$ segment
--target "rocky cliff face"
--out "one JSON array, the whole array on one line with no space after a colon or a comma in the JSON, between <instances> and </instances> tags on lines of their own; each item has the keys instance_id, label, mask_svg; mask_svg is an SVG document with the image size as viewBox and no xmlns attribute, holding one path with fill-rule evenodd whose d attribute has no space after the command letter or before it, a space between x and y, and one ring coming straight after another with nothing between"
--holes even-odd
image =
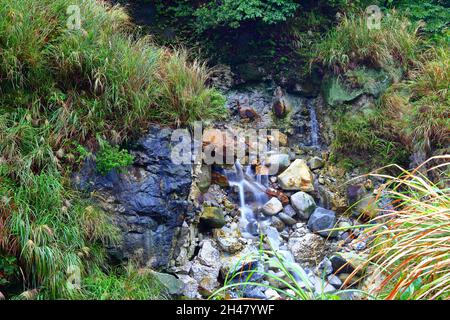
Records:
<instances>
[{"instance_id":1,"label":"rocky cliff face","mask_svg":"<svg viewBox=\"0 0 450 320\"><path fill-rule=\"evenodd\" d=\"M99 203L107 212L112 213L123 234L123 241L121 246L112 250L116 257L120 259L127 259L134 258L142 264L154 268L164 268L168 266L174 255L183 221L194 215L192 207L187 200L191 186L192 178L190 165L176 165L172 163L170 158L171 146L171 129L154 126L150 128L148 134L139 140L131 151L135 156L135 164L125 173L111 172L105 176L97 175L94 162L87 163L74 180L79 188L89 191L95 191L98 196Z\"/></svg>"}]
</instances>

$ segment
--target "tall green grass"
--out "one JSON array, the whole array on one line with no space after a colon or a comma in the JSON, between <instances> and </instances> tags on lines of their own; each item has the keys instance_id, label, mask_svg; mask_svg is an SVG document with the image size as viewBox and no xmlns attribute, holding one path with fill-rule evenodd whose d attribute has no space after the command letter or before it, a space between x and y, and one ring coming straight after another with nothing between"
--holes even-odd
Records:
<instances>
[{"instance_id":1,"label":"tall green grass","mask_svg":"<svg viewBox=\"0 0 450 320\"><path fill-rule=\"evenodd\" d=\"M409 171L397 166L401 173L398 177L379 173L371 174L376 178L382 178L387 180L380 191L390 198L393 208L371 220L372 226L365 230L365 235L369 240L367 252L369 259L357 268L349 279L355 277L358 272L369 267L372 279L378 279L375 284L368 287L370 293L382 299L410 299L414 300L449 299L450 279L450 202L449 175L450 155L431 158L418 168ZM439 185L431 181L427 176L432 173L439 178ZM422 173L420 169L428 164L431 168Z\"/></svg>"},{"instance_id":2,"label":"tall green grass","mask_svg":"<svg viewBox=\"0 0 450 320\"><path fill-rule=\"evenodd\" d=\"M365 65L384 69L389 71L393 68L403 67L405 69L416 58L416 52L419 40L416 35L417 29L411 25L409 21L394 11L391 11L382 17L380 28L369 28L366 21L366 17L362 14L357 15L343 16L337 27L330 30L323 40L317 44L316 49L317 57L313 60L333 70L337 73L344 72L359 65Z\"/></svg>"}]
</instances>

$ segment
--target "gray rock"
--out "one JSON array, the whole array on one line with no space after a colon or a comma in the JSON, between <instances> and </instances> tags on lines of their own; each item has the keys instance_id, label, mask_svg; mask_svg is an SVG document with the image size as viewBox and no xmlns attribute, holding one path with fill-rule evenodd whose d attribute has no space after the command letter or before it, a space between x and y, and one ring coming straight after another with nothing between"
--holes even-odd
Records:
<instances>
[{"instance_id":1,"label":"gray rock","mask_svg":"<svg viewBox=\"0 0 450 320\"><path fill-rule=\"evenodd\" d=\"M152 272L152 275L166 288L168 293L171 295L175 296L179 296L183 294L184 284L184 282L172 275L166 273Z\"/></svg>"},{"instance_id":2,"label":"gray rock","mask_svg":"<svg viewBox=\"0 0 450 320\"><path fill-rule=\"evenodd\" d=\"M220 269L216 267L211 267L201 264L198 260L193 263L190 271L190 275L198 284L202 288L210 292L212 292L220 286L220 284L217 279L218 279Z\"/></svg>"},{"instance_id":3,"label":"gray rock","mask_svg":"<svg viewBox=\"0 0 450 320\"><path fill-rule=\"evenodd\" d=\"M264 288L260 286L249 285L244 287L244 291L243 295L245 298L256 299L265 299L266 297L265 293L264 292Z\"/></svg>"},{"instance_id":4,"label":"gray rock","mask_svg":"<svg viewBox=\"0 0 450 320\"><path fill-rule=\"evenodd\" d=\"M283 212L280 212L278 215L279 219L280 219L287 225L291 226L296 224L297 222L297 221Z\"/></svg>"},{"instance_id":5,"label":"gray rock","mask_svg":"<svg viewBox=\"0 0 450 320\"><path fill-rule=\"evenodd\" d=\"M179 280L183 282L184 286L182 291L182 295L187 298L192 299L200 299L201 297L200 293L198 291L198 285L197 281L193 278L187 275L179 275Z\"/></svg>"},{"instance_id":6,"label":"gray rock","mask_svg":"<svg viewBox=\"0 0 450 320\"><path fill-rule=\"evenodd\" d=\"M211 240L205 240L202 244L202 246L197 256L200 262L204 265L212 267L214 266L216 267L219 262L220 254L218 250L213 246L213 241Z\"/></svg>"},{"instance_id":7,"label":"gray rock","mask_svg":"<svg viewBox=\"0 0 450 320\"><path fill-rule=\"evenodd\" d=\"M329 293L336 291L336 288L330 284L320 278L316 277L315 286L314 284L316 294L320 294Z\"/></svg>"},{"instance_id":8,"label":"gray rock","mask_svg":"<svg viewBox=\"0 0 450 320\"><path fill-rule=\"evenodd\" d=\"M312 231L319 234L324 237L333 237L337 235L337 232L333 231L325 231L325 229L330 229L335 227L336 220L336 216L334 211L329 210L319 207L314 210L308 221L308 228Z\"/></svg>"},{"instance_id":9,"label":"gray rock","mask_svg":"<svg viewBox=\"0 0 450 320\"><path fill-rule=\"evenodd\" d=\"M324 275L328 276L328 275L332 274L333 270L333 267L331 261L327 258L325 257L319 264L316 269L316 274L320 277L322 277Z\"/></svg>"},{"instance_id":10,"label":"gray rock","mask_svg":"<svg viewBox=\"0 0 450 320\"><path fill-rule=\"evenodd\" d=\"M272 219L271 226L275 227L277 230L277 231L281 232L283 231L285 227L285 223L279 218L277 216L273 216ZM281 215L282 213L278 214Z\"/></svg>"},{"instance_id":11,"label":"gray rock","mask_svg":"<svg viewBox=\"0 0 450 320\"><path fill-rule=\"evenodd\" d=\"M225 252L233 254L242 250L243 249L243 245L239 238L237 234L233 232L226 232L222 230L224 229L215 229L214 232L214 237L217 243L221 250L225 251Z\"/></svg>"},{"instance_id":12,"label":"gray rock","mask_svg":"<svg viewBox=\"0 0 450 320\"><path fill-rule=\"evenodd\" d=\"M289 204L284 207L283 212L287 215L292 218L294 218L294 217L297 213L293 207Z\"/></svg>"},{"instance_id":13,"label":"gray rock","mask_svg":"<svg viewBox=\"0 0 450 320\"><path fill-rule=\"evenodd\" d=\"M317 157L313 157L308 161L308 165L312 171L313 170L314 170L322 168L324 166L324 162L321 158Z\"/></svg>"},{"instance_id":14,"label":"gray rock","mask_svg":"<svg viewBox=\"0 0 450 320\"><path fill-rule=\"evenodd\" d=\"M270 226L264 228L264 233L265 233L270 244L272 249L274 250L278 250L280 246L282 240L279 233L276 228Z\"/></svg>"},{"instance_id":15,"label":"gray rock","mask_svg":"<svg viewBox=\"0 0 450 320\"><path fill-rule=\"evenodd\" d=\"M283 206L281 202L277 198L273 197L262 207L262 212L266 215L271 216L275 215L280 212L283 208Z\"/></svg>"},{"instance_id":16,"label":"gray rock","mask_svg":"<svg viewBox=\"0 0 450 320\"><path fill-rule=\"evenodd\" d=\"M269 288L264 292L265 296L268 300L277 300L281 299L281 297L277 291L273 289Z\"/></svg>"},{"instance_id":17,"label":"gray rock","mask_svg":"<svg viewBox=\"0 0 450 320\"><path fill-rule=\"evenodd\" d=\"M274 153L276 154L271 154L267 155L264 164L266 166L269 168L268 174L271 175L275 175L289 167L290 163L290 158L288 154L284 154Z\"/></svg>"},{"instance_id":18,"label":"gray rock","mask_svg":"<svg viewBox=\"0 0 450 320\"><path fill-rule=\"evenodd\" d=\"M316 208L316 205L314 199L308 194L304 192L297 192L291 196L291 202L292 206L297 212L300 218L306 220L308 219Z\"/></svg>"},{"instance_id":19,"label":"gray rock","mask_svg":"<svg viewBox=\"0 0 450 320\"><path fill-rule=\"evenodd\" d=\"M317 262L322 260L325 254L326 247L326 243L324 239L320 236L312 233L307 233L303 236L299 237L293 237L291 236L288 242L288 247L294 256L296 261L300 263L307 263L315 265Z\"/></svg>"},{"instance_id":20,"label":"gray rock","mask_svg":"<svg viewBox=\"0 0 450 320\"><path fill-rule=\"evenodd\" d=\"M327 278L328 283L336 288L340 288L342 284L342 281L336 276L332 274L330 274Z\"/></svg>"}]
</instances>

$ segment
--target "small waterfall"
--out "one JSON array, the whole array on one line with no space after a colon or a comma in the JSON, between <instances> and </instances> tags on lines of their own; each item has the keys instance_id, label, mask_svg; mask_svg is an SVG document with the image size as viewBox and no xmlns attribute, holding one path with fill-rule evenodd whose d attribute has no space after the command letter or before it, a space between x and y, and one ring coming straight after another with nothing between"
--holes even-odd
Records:
<instances>
[{"instance_id":1,"label":"small waterfall","mask_svg":"<svg viewBox=\"0 0 450 320\"><path fill-rule=\"evenodd\" d=\"M232 171L225 173L231 186L237 187L239 195L239 201L241 214L240 225L242 233L244 237L253 238L260 233L260 225L269 222L270 218L264 216L258 209L269 200L265 192L266 188L260 181L266 180L268 178L253 173L250 166L244 169L240 163L237 160Z\"/></svg>"},{"instance_id":2,"label":"small waterfall","mask_svg":"<svg viewBox=\"0 0 450 320\"><path fill-rule=\"evenodd\" d=\"M314 147L320 147L319 140L319 126L317 118L316 111L314 105L311 100L307 100L307 106L309 111L310 117L310 122L311 130L310 134L311 140L311 145Z\"/></svg>"}]
</instances>

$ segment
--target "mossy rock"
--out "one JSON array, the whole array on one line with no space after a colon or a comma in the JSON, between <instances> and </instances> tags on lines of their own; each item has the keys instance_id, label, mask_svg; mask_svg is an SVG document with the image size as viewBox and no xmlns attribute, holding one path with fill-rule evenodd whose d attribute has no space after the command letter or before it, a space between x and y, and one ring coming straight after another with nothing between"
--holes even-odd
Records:
<instances>
[{"instance_id":1,"label":"mossy rock","mask_svg":"<svg viewBox=\"0 0 450 320\"><path fill-rule=\"evenodd\" d=\"M376 98L382 95L391 84L392 80L388 73L382 70L378 70L361 67L347 72L346 74L339 76L333 75L326 78L322 84L322 92L326 103L331 106L336 106L351 102L352 101L364 94L370 95Z\"/></svg>"},{"instance_id":2,"label":"mossy rock","mask_svg":"<svg viewBox=\"0 0 450 320\"><path fill-rule=\"evenodd\" d=\"M333 76L333 77L328 78L323 82L322 87L322 92L326 103L331 106L336 106L344 104L342 103L347 103L352 101L364 93L362 89L352 90L347 88L341 79L338 77Z\"/></svg>"},{"instance_id":3,"label":"mossy rock","mask_svg":"<svg viewBox=\"0 0 450 320\"><path fill-rule=\"evenodd\" d=\"M222 228L226 223L224 215L222 209L218 207L204 207L200 217L200 222L204 227L211 228Z\"/></svg>"}]
</instances>

